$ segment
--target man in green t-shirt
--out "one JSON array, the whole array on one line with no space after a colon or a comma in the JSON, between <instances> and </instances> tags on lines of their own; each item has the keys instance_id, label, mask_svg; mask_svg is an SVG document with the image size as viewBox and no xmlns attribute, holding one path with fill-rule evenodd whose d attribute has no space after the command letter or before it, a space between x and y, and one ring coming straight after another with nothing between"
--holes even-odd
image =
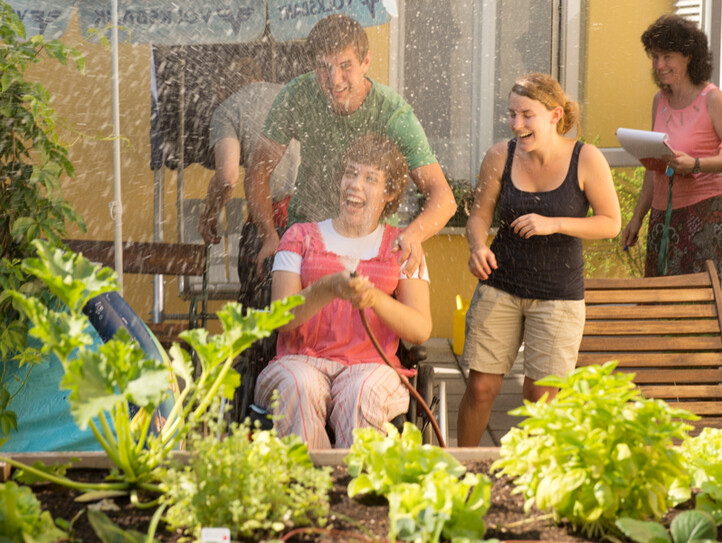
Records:
<instances>
[{"instance_id":1,"label":"man in green t-shirt","mask_svg":"<svg viewBox=\"0 0 722 543\"><path fill-rule=\"evenodd\" d=\"M331 15L318 22L308 35L307 46L315 71L297 77L281 90L270 110L244 182L250 213L258 225L263 239L263 245L257 259L258 270L262 269L264 260L274 254L280 240L272 221L269 178L292 139L301 143L301 162L296 180L295 191L289 207L289 225L295 222L321 221L334 215L338 209L339 190L336 174L342 154L351 142L366 133L381 133L396 143L408 162L411 178L426 197L426 204L422 213L403 230L394 243L401 263L406 261L405 272L411 276L421 264L421 243L439 231L453 214L456 206L452 192L432 151L422 127L408 104L395 91L366 77L371 58L367 35L357 21L344 15ZM215 192L229 198L233 186L227 186Z\"/></svg>"}]
</instances>

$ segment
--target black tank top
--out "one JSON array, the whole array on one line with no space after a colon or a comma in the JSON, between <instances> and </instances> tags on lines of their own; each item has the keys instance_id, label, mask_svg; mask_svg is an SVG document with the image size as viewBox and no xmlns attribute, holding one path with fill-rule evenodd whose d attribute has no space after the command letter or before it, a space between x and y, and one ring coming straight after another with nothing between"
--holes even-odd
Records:
<instances>
[{"instance_id":1,"label":"black tank top","mask_svg":"<svg viewBox=\"0 0 722 543\"><path fill-rule=\"evenodd\" d=\"M579 300L584 298L583 259L582 241L578 238L560 234L536 236L526 239L514 233L509 225L518 217L532 212L544 216L586 217L589 209L589 203L578 182L578 159L583 144L577 141L574 147L566 177L560 186L553 190L545 192L524 192L515 187L511 179L511 170L516 142L513 138L508 144L508 154L502 177L502 185L496 208L500 219L500 226L491 246L497 260L498 267L484 283L523 298L544 299Z\"/></svg>"}]
</instances>

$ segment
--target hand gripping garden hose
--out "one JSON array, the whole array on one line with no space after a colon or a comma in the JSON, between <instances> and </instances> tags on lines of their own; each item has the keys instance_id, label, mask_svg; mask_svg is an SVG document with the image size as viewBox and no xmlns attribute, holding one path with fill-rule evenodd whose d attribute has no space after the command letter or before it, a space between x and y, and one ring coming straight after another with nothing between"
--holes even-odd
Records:
<instances>
[{"instance_id":1,"label":"hand gripping garden hose","mask_svg":"<svg viewBox=\"0 0 722 543\"><path fill-rule=\"evenodd\" d=\"M412 386L407 377L400 372L395 366L393 366L378 342L370 327L363 310L359 308L359 313L364 327L372 343L386 364L396 372L402 382L421 407L431 423L439 444L443 448L447 447L439 426L430 409L416 389Z\"/></svg>"}]
</instances>

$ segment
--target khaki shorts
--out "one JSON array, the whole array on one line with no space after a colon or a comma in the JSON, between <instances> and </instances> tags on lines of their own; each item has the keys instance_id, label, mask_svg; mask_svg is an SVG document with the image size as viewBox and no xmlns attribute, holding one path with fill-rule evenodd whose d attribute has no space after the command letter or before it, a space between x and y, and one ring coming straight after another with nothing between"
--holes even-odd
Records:
<instances>
[{"instance_id":1,"label":"khaki shorts","mask_svg":"<svg viewBox=\"0 0 722 543\"><path fill-rule=\"evenodd\" d=\"M583 300L545 300L521 298L487 285L478 284L466 315L465 341L461 365L480 372L494 374L508 374L512 367L522 342L524 343L524 374L535 381L549 375L564 376L575 367L585 321L585 305Z\"/></svg>"}]
</instances>

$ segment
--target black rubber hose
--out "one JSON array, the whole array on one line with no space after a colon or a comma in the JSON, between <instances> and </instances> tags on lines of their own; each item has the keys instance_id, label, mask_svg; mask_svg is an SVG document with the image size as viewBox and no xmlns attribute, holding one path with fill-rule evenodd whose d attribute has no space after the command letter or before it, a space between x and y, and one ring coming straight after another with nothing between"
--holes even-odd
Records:
<instances>
[{"instance_id":1,"label":"black rubber hose","mask_svg":"<svg viewBox=\"0 0 722 543\"><path fill-rule=\"evenodd\" d=\"M401 373L395 366L393 366L378 342L369 325L363 310L359 310L361 320L368 335L372 343L386 364L395 371L403 383L428 417L439 443L440 447L445 448L446 444L439 426L429 407L415 388L411 384L406 376Z\"/></svg>"}]
</instances>

